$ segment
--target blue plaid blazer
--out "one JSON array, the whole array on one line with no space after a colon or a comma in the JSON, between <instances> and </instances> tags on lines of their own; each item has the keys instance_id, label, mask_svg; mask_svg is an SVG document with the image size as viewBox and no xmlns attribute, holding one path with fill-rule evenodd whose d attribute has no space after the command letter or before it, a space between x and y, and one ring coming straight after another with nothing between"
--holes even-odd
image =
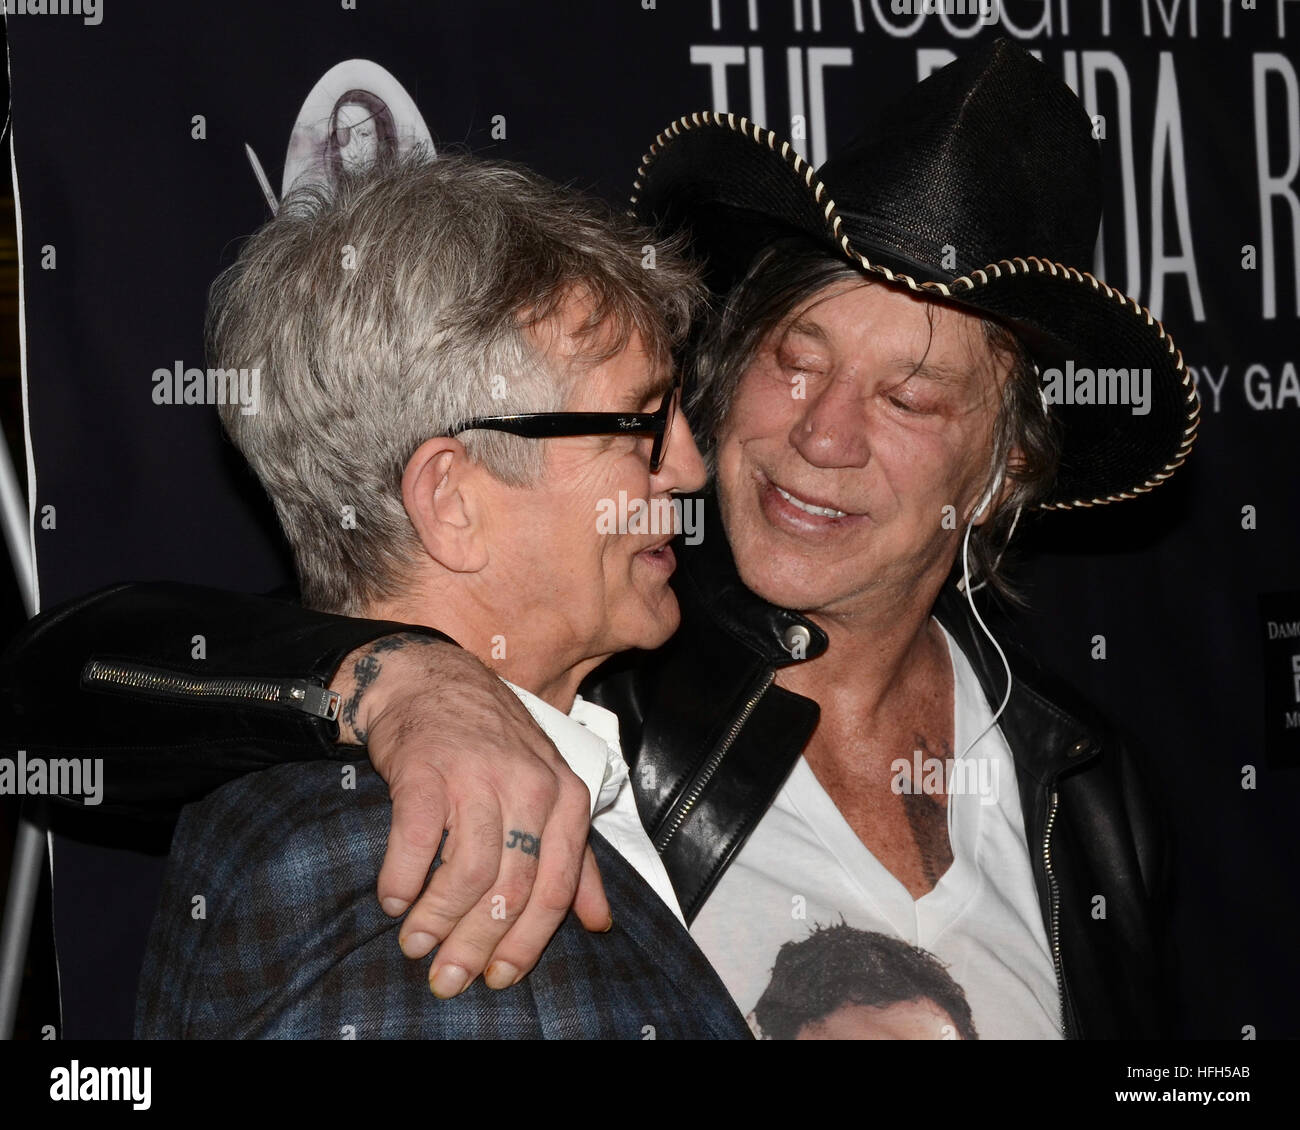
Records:
<instances>
[{"instance_id":1,"label":"blue plaid blazer","mask_svg":"<svg viewBox=\"0 0 1300 1130\"><path fill-rule=\"evenodd\" d=\"M377 905L374 886L384 853L391 812L385 783L365 765L356 766L356 789L344 789L338 762L288 764L246 776L185 809L178 824L141 977L135 1028L139 1039L222 1038L550 1039L751 1038L743 1018L691 936L629 864L595 831L590 838L613 912L614 926L607 934L589 934L570 913L531 974L509 990L489 991L478 978L461 996L441 1002L427 985L428 960L407 960L397 945L400 920L389 919Z\"/></svg>"}]
</instances>

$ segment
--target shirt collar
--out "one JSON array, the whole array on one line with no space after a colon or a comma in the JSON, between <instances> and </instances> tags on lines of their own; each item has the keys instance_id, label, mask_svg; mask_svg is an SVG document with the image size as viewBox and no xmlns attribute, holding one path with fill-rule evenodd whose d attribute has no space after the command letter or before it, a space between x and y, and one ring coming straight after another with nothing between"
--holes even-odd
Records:
<instances>
[{"instance_id":1,"label":"shirt collar","mask_svg":"<svg viewBox=\"0 0 1300 1130\"><path fill-rule=\"evenodd\" d=\"M572 770L586 785L591 796L593 816L612 804L628 774L620 748L618 719L614 713L577 696L569 715L565 714L536 695L506 680L502 680L517 696Z\"/></svg>"}]
</instances>

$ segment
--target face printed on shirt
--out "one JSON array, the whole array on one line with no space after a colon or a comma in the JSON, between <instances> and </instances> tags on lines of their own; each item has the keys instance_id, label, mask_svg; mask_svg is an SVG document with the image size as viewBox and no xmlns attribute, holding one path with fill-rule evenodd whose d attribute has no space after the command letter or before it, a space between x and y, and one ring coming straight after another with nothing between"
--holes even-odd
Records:
<instances>
[{"instance_id":1,"label":"face printed on shirt","mask_svg":"<svg viewBox=\"0 0 1300 1130\"><path fill-rule=\"evenodd\" d=\"M804 1025L795 1037L799 1040L900 1040L963 1039L952 1016L928 997L898 1002L880 1007L854 1004L844 1004L822 1019Z\"/></svg>"},{"instance_id":2,"label":"face printed on shirt","mask_svg":"<svg viewBox=\"0 0 1300 1130\"><path fill-rule=\"evenodd\" d=\"M809 937L782 945L774 964L771 981L751 1014L750 1023L760 1038L813 1040L978 1039L965 993L934 955L891 935L855 929L842 923L830 926L815 926Z\"/></svg>"}]
</instances>

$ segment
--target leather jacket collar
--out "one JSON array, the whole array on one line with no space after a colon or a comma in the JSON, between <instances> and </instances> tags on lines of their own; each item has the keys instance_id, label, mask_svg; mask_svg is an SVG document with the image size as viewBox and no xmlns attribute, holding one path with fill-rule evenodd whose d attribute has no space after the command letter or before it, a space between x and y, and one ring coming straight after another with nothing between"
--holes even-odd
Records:
<instances>
[{"instance_id":1,"label":"leather jacket collar","mask_svg":"<svg viewBox=\"0 0 1300 1130\"><path fill-rule=\"evenodd\" d=\"M740 579L721 520L715 487L711 484L702 495L707 533L697 547L679 547L678 591L692 590L690 605L706 608L712 620L775 670L798 662L792 645L803 632L803 659L814 659L825 652L829 642L825 632L806 616L771 604L748 589ZM1015 757L1018 772L1029 773L1039 784L1048 785L1063 770L1084 763L1096 750L1090 734L1100 723L1096 718L1081 718L1059 704L1076 698L1067 687L1055 684L1021 648L1000 641L1013 675L1012 695L999 722ZM1006 673L999 656L971 614L968 599L956 588L956 571L939 594L933 613L970 661L987 701L995 708L1006 692ZM1093 714L1084 703L1070 703L1081 715ZM1042 741L1047 732L1054 740Z\"/></svg>"}]
</instances>

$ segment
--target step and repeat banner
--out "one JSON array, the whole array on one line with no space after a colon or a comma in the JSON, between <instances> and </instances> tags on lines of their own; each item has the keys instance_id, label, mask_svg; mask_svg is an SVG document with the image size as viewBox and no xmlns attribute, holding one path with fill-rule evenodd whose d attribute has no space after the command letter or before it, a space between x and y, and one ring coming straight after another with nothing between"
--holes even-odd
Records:
<instances>
[{"instance_id":1,"label":"step and repeat banner","mask_svg":"<svg viewBox=\"0 0 1300 1130\"><path fill-rule=\"evenodd\" d=\"M207 286L289 187L418 143L524 161L555 178L624 202L653 136L678 116L707 108L747 116L783 135L818 165L920 78L986 36L1011 36L1072 85L1094 117L1106 174L1106 214L1091 270L1162 318L1196 377L1204 407L1198 443L1188 463L1165 487L1126 505L1043 517L1023 537L1020 573L1030 606L1004 624L1151 752L1177 838L1180 1026L1190 1036L1300 1035L1295 1004L1273 984L1295 961L1294 793L1300 761L1300 358L1300 0L987 0L982 6L898 0L426 0L228 0L222 3L8 1L16 193L20 214L33 523L42 608L115 580L162 578L261 591L291 578L272 512L187 374L204 366L201 332ZM157 866L58 839L54 891L68 1034L125 1034ZM104 976L110 957L128 973Z\"/></svg>"}]
</instances>

